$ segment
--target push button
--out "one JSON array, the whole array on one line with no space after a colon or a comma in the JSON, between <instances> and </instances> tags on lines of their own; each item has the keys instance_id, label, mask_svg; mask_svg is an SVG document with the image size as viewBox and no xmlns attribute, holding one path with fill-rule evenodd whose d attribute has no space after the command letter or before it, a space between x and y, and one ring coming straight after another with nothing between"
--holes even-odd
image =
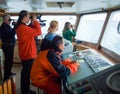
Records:
<instances>
[{"instance_id":1,"label":"push button","mask_svg":"<svg viewBox=\"0 0 120 94\"><path fill-rule=\"evenodd\" d=\"M80 88L79 90L79 94L82 94L91 90L92 90L92 87L90 86L86 86L88 87Z\"/></svg>"}]
</instances>

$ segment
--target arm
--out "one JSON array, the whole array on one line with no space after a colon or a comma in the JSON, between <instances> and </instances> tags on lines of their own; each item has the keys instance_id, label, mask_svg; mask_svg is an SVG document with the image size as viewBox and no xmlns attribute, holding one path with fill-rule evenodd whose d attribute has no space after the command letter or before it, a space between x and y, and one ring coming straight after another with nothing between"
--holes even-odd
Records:
<instances>
[{"instance_id":1,"label":"arm","mask_svg":"<svg viewBox=\"0 0 120 94\"><path fill-rule=\"evenodd\" d=\"M76 32L73 28L72 32L71 30L70 33L72 36L76 36Z\"/></svg>"},{"instance_id":2,"label":"arm","mask_svg":"<svg viewBox=\"0 0 120 94\"><path fill-rule=\"evenodd\" d=\"M58 57L53 51L49 50L47 57L49 61L53 67L59 75L60 77L64 79L65 78L69 75L70 75L70 69L68 68L64 65L62 63L60 59L59 57L58 59Z\"/></svg>"},{"instance_id":3,"label":"arm","mask_svg":"<svg viewBox=\"0 0 120 94\"><path fill-rule=\"evenodd\" d=\"M77 70L80 64L75 61L72 61L72 60L68 58L66 59L62 62L65 66L71 70L71 74L75 73Z\"/></svg>"},{"instance_id":4,"label":"arm","mask_svg":"<svg viewBox=\"0 0 120 94\"><path fill-rule=\"evenodd\" d=\"M35 13L32 17L31 21L32 25L31 27L34 29L36 29L37 32L38 30L37 34L38 32L41 36L42 33L41 30L41 26L39 22L37 21Z\"/></svg>"},{"instance_id":5,"label":"arm","mask_svg":"<svg viewBox=\"0 0 120 94\"><path fill-rule=\"evenodd\" d=\"M17 28L17 32L21 31L19 32L23 33L20 35L24 36L26 35L32 37L36 37L41 34L41 29L40 25L38 21L34 21L34 25L32 27L22 24ZM22 35L22 34L23 34L24 35Z\"/></svg>"},{"instance_id":6,"label":"arm","mask_svg":"<svg viewBox=\"0 0 120 94\"><path fill-rule=\"evenodd\" d=\"M31 31L31 35L38 36L36 35L41 35L42 33L41 27L38 21L34 21L32 26L30 26L32 27L27 29L29 29L28 32L30 30Z\"/></svg>"},{"instance_id":7,"label":"arm","mask_svg":"<svg viewBox=\"0 0 120 94\"><path fill-rule=\"evenodd\" d=\"M65 78L69 75L77 71L79 64L74 62L75 63L68 61L70 60L62 61L61 61L55 53L51 52L49 52L47 56L47 57L51 64L60 76L61 78Z\"/></svg>"}]
</instances>

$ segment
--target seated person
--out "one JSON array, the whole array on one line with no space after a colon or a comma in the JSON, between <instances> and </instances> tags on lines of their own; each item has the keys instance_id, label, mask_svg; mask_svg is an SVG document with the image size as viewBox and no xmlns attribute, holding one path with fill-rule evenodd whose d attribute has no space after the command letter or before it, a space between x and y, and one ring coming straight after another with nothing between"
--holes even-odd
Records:
<instances>
[{"instance_id":1,"label":"seated person","mask_svg":"<svg viewBox=\"0 0 120 94\"><path fill-rule=\"evenodd\" d=\"M68 75L75 73L77 70L79 65L80 64L75 61L72 61L72 60L68 58L63 61L60 56L61 55L64 48L63 38L59 36L55 36L52 41L52 48L48 50L40 51L39 55L38 55L33 64L30 75L32 83L33 83L33 85L39 88L44 90L45 93L50 94L61 94L61 79L66 79Z\"/></svg>"},{"instance_id":2,"label":"seated person","mask_svg":"<svg viewBox=\"0 0 120 94\"><path fill-rule=\"evenodd\" d=\"M56 20L52 20L50 23L48 30L48 32L45 36L45 37L42 41L40 49L42 52L42 50L46 50L51 48L51 43L54 37L54 36L58 35L56 33L58 29L58 22Z\"/></svg>"}]
</instances>

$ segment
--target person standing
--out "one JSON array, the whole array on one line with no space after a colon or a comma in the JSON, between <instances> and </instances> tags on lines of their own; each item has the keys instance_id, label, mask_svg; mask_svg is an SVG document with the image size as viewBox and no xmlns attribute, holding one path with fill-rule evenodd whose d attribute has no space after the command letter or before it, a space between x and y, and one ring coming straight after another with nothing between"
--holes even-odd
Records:
<instances>
[{"instance_id":1,"label":"person standing","mask_svg":"<svg viewBox=\"0 0 120 94\"><path fill-rule=\"evenodd\" d=\"M1 25L0 29L0 33L2 44L2 49L5 57L4 66L4 78L3 79L4 81L8 79L10 75L11 76L13 74L15 74L11 72L13 64L13 57L14 53L15 41L16 41L15 38L15 33L16 33L14 28L11 28L10 24L11 20L10 15L6 14L4 15L3 16L3 23Z\"/></svg>"},{"instance_id":2,"label":"person standing","mask_svg":"<svg viewBox=\"0 0 120 94\"><path fill-rule=\"evenodd\" d=\"M62 34L65 39L71 41L69 42L73 42L73 37L77 36L76 35L76 32L70 22L66 22L64 26L64 28Z\"/></svg>"},{"instance_id":3,"label":"person standing","mask_svg":"<svg viewBox=\"0 0 120 94\"><path fill-rule=\"evenodd\" d=\"M30 20L30 15L28 11L24 10L23 10L19 13L19 17L17 22L16 31L18 39L18 50L20 58L22 62L21 80L21 88L22 94L29 94L30 90L29 86L30 84L30 72L33 62L37 55L36 45L35 41L35 37L36 37L41 34L42 34L41 29L41 27L39 23L36 18L36 15L33 15L31 20L32 24L31 26L27 25Z\"/></svg>"}]
</instances>

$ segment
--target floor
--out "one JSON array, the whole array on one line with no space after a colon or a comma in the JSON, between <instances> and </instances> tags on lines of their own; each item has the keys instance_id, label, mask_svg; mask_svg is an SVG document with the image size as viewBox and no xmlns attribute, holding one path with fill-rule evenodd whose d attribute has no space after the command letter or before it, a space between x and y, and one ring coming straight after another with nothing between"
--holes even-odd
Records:
<instances>
[{"instance_id":1,"label":"floor","mask_svg":"<svg viewBox=\"0 0 120 94\"><path fill-rule=\"evenodd\" d=\"M20 79L22 66L21 64L14 64L12 70L12 72L16 73L15 79L16 85L16 94L21 94L20 85ZM32 90L36 92L36 94L38 94L38 89L35 87L31 85L30 84L31 90ZM43 94L42 90L39 89L39 94ZM3 74L3 69L2 72Z\"/></svg>"}]
</instances>

